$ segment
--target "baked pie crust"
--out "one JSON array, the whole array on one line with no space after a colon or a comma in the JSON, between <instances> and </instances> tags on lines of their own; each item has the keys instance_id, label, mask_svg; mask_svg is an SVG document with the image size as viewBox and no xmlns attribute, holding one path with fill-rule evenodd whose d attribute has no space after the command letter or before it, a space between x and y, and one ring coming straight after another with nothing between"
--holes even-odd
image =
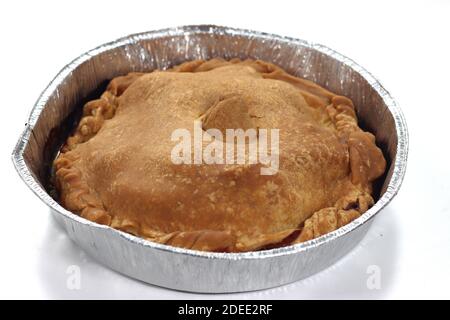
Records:
<instances>
[{"instance_id":1,"label":"baked pie crust","mask_svg":"<svg viewBox=\"0 0 450 320\"><path fill-rule=\"evenodd\" d=\"M385 173L386 162L372 134L361 129L351 100L333 93L312 82L292 76L273 64L257 60L231 60L213 59L186 62L169 70L146 73L133 73L113 79L99 99L88 102L84 107L83 115L74 133L66 142L54 163L56 185L63 206L87 219L160 243L197 250L227 252L240 252L272 248L313 239L336 229L356 219L374 203L372 196L373 181ZM170 140L172 131L181 127L191 131L195 119L201 119L203 128L278 128L280 139L279 171L273 175L260 175L260 164L229 165L225 164L203 165L173 164L170 157L174 142Z\"/></svg>"}]
</instances>

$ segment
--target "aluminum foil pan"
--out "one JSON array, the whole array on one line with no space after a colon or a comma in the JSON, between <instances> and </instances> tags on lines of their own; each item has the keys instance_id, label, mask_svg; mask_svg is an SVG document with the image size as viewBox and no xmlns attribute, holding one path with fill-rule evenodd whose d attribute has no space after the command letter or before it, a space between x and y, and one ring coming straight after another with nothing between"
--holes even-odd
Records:
<instances>
[{"instance_id":1,"label":"aluminum foil pan","mask_svg":"<svg viewBox=\"0 0 450 320\"><path fill-rule=\"evenodd\" d=\"M331 265L354 247L366 233L374 216L389 203L399 190L406 168L408 141L407 129L404 116L391 96L371 74L351 60L324 46L300 40L257 32L216 26L203 25L174 28L132 35L98 47L82 55L64 67L43 92L33 108L25 128L13 152L13 161L18 172L27 185L51 210L58 222L62 224L73 241L101 263L119 272L140 280L160 286L181 290L199 292L235 292L255 290L277 286L307 277ZM291 246L264 251L243 253L212 253L189 250L153 243L123 232L88 221L66 210L55 201L49 182L52 162L60 145L67 137L85 102L100 95L108 80L131 71L149 71L155 69L164 69L187 60L198 59L208 59L213 57L262 59L279 65L294 75L311 80L339 94L347 96L354 101L362 126L376 135L377 143L383 150L388 162L389 169L382 184L379 188L380 197L373 207L355 221L331 233L311 241Z\"/></svg>"}]
</instances>

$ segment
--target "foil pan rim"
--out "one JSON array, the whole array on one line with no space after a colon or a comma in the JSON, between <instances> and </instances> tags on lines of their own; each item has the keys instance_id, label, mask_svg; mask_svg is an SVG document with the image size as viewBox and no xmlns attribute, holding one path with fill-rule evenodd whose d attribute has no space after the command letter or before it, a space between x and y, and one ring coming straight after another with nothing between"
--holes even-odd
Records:
<instances>
[{"instance_id":1,"label":"foil pan rim","mask_svg":"<svg viewBox=\"0 0 450 320\"><path fill-rule=\"evenodd\" d=\"M368 222L390 202L398 192L404 178L408 154L409 136L405 118L402 111L391 95L371 73L351 59L324 45L300 39L244 29L212 25L190 25L132 34L101 45L82 54L61 69L40 95L30 113L24 130L20 136L12 154L12 158L16 171L27 185L44 203L57 212L70 219L95 229L105 229L135 244L162 251L209 259L241 260L270 258L280 256L296 254L325 244L343 236ZM49 97L73 70L92 57L103 52L143 40L155 39L170 36L176 36L192 34L218 34L249 36L262 39L274 40L303 46L315 50L332 57L360 74L380 96L393 116L398 137L396 158L392 160L394 168L391 179L384 194L380 198L375 205L356 220L334 231L315 239L301 243L284 247L261 251L238 253L220 253L199 251L174 247L149 241L115 229L89 221L67 210L54 200L34 178L26 164L23 155L26 144L39 117Z\"/></svg>"}]
</instances>

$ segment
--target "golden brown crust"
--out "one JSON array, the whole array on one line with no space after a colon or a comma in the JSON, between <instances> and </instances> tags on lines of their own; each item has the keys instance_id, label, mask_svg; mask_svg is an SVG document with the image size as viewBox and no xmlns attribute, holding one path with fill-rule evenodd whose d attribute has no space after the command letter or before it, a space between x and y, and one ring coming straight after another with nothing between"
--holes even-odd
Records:
<instances>
[{"instance_id":1,"label":"golden brown crust","mask_svg":"<svg viewBox=\"0 0 450 320\"><path fill-rule=\"evenodd\" d=\"M63 206L83 217L160 243L197 250L230 252L259 250L312 239L334 230L356 219L372 205L372 182L384 173L386 162L372 135L359 128L353 103L350 99L336 95L309 81L292 76L273 64L261 61L212 59L208 61L197 60L184 63L166 72L156 71L148 74L134 73L113 79L100 98L84 105L83 115L75 132L68 140L55 161L56 181ZM280 128L280 171L272 176L260 176L261 164L241 165L174 165L170 160L170 150L174 143L170 141L170 134L174 129L183 128L191 130L195 119L200 119L204 130L215 128L223 131L227 128Z\"/></svg>"},{"instance_id":2,"label":"golden brown crust","mask_svg":"<svg viewBox=\"0 0 450 320\"><path fill-rule=\"evenodd\" d=\"M349 223L357 218L366 211L373 205L373 198L368 193L355 190L337 201L334 206L322 209L314 213L311 217L306 220L299 236L295 242L302 242L319 237L333 231Z\"/></svg>"},{"instance_id":3,"label":"golden brown crust","mask_svg":"<svg viewBox=\"0 0 450 320\"><path fill-rule=\"evenodd\" d=\"M117 105L116 99L141 74L137 73L131 73L126 76L113 79L108 86L106 90L99 99L88 102L83 109L83 115L74 134L70 137L62 148L60 156L55 160L54 164L56 171L56 176L57 186L60 191L62 204L68 209L77 213L81 216L87 219L101 224L110 225L111 221L111 216L106 212L100 199L90 190L88 185L83 179L81 170L74 165L79 158L79 156L69 152L80 144L87 141L95 135L100 129L104 121L110 119L114 116Z\"/></svg>"},{"instance_id":4,"label":"golden brown crust","mask_svg":"<svg viewBox=\"0 0 450 320\"><path fill-rule=\"evenodd\" d=\"M199 231L181 232L177 231L152 240L165 244L180 247L196 250L218 252L229 252L234 250L236 239L230 232L209 230L197 230Z\"/></svg>"}]
</instances>

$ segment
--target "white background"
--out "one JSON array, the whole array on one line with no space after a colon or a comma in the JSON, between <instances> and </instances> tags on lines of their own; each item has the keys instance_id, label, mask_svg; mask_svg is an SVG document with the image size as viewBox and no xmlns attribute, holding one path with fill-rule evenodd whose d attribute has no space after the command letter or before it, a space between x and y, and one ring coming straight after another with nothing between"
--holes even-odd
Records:
<instances>
[{"instance_id":1,"label":"white background","mask_svg":"<svg viewBox=\"0 0 450 320\"><path fill-rule=\"evenodd\" d=\"M450 298L450 185L449 152L450 102L450 1L330 1L216 1L77 1L7 1L0 4L0 114L0 189L1 205L0 228L0 298L226 298L274 299L296 298ZM48 208L38 200L20 179L13 168L10 155L33 104L42 90L64 65L80 54L98 45L128 34L187 24L214 24L245 28L305 39L324 44L350 57L373 73L395 97L405 113L410 133L410 152L406 178L398 197L380 214L366 237L356 249L332 267L305 280L274 289L250 293L227 295L202 295L177 292L145 284L118 274L96 263L67 238L64 232L50 217ZM81 271L81 290L67 289L67 267L78 264ZM381 289L371 291L366 284L368 277L367 268L372 265L380 266L381 274Z\"/></svg>"}]
</instances>

